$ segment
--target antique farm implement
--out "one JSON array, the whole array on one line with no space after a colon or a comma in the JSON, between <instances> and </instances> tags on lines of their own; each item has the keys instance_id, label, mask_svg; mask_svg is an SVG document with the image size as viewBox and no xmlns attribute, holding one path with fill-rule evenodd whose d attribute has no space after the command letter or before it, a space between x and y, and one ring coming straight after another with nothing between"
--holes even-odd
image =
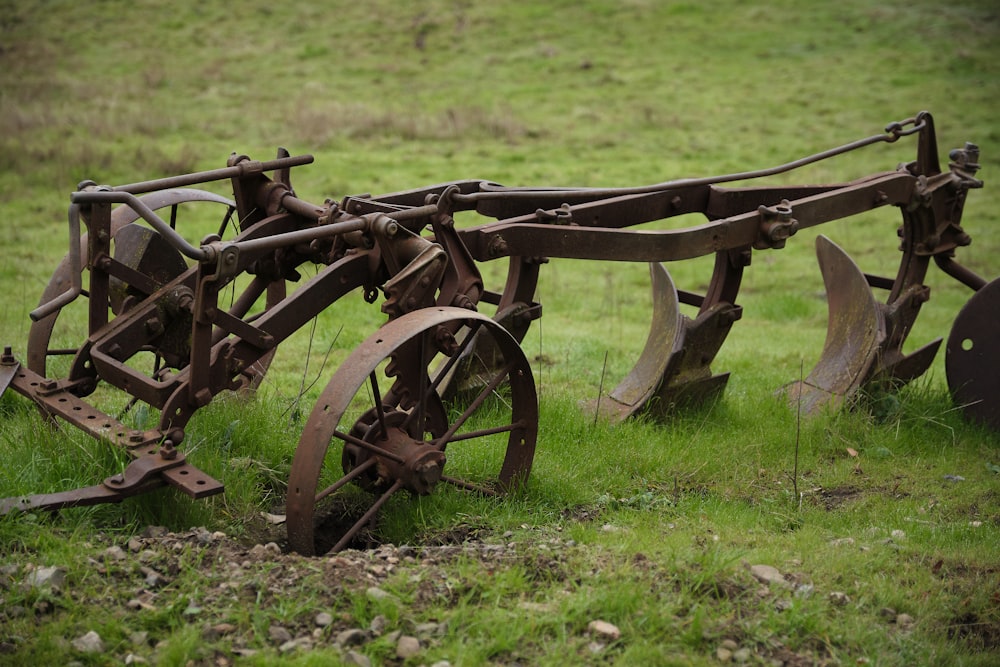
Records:
<instances>
[{"instance_id":1,"label":"antique farm implement","mask_svg":"<svg viewBox=\"0 0 1000 667\"><path fill-rule=\"evenodd\" d=\"M663 412L719 394L728 377L709 368L732 326L743 314L736 297L753 252L781 248L798 230L892 205L902 213L900 267L895 278L867 275L834 243L820 235L816 247L830 305L827 340L819 362L808 376L784 390L806 410L850 398L867 386L901 384L924 373L938 350L940 339L906 355L902 345L930 291L923 283L931 261L976 293L958 316L946 350L948 380L955 399L971 417L999 427L1000 281L988 282L955 261L955 250L971 241L959 223L968 190L979 187L977 146L952 150L947 171L940 168L932 117L923 112L870 137L772 169L618 189L512 188L473 179L379 196L351 196L317 205L299 198L291 187L290 170L313 160L284 153L264 163L234 154L226 168L115 187L83 183L71 197L68 250L35 311L23 363L7 348L0 363L0 391L10 386L42 410L126 451L132 460L123 473L86 488L0 501L0 512L112 502L167 484L197 498L221 492L223 486L184 459L185 430L195 412L221 393L260 383L278 346L336 301L354 292L381 304L388 321L345 358L307 419L292 465L286 503L289 545L302 553L345 546L397 490L425 495L444 483L484 493L501 493L528 477L536 444L538 413L532 371L519 343L542 310L534 297L540 267L549 257L649 262L654 308L649 336L634 369L594 407L615 420L641 412ZM840 154L913 134L917 142L916 160L892 170L840 184L723 188L726 183L779 174ZM334 543L316 529L327 503L350 483L373 493L370 508ZM710 255L716 259L705 294L679 291L662 263ZM156 428L135 429L94 405L110 390L157 410ZM187 239L180 213L190 206L218 206L219 231L194 244ZM510 263L503 289L486 290L477 263L503 259ZM55 340L54 330L75 301L83 333L68 345ZM704 214L706 222L681 229L633 228L690 213ZM231 180L233 200L189 186ZM480 224L454 224L459 212L481 215ZM693 318L680 313L681 303L698 310Z\"/></svg>"}]
</instances>

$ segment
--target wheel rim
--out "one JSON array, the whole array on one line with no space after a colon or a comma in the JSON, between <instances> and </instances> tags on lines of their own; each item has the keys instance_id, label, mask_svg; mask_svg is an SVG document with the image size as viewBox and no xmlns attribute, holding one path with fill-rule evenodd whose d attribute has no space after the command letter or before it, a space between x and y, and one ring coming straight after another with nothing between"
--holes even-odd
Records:
<instances>
[{"instance_id":1,"label":"wheel rim","mask_svg":"<svg viewBox=\"0 0 1000 667\"><path fill-rule=\"evenodd\" d=\"M377 494L370 507L333 545L333 551L346 547L392 495L402 490L425 496L442 484L489 494L501 494L523 483L530 471L537 434L537 399L530 368L516 341L504 328L484 315L458 308L438 307L412 312L388 323L357 348L336 372L310 415L292 463L287 503L287 525L291 548L301 553L314 554L333 541L315 529L329 499L351 483ZM504 361L501 370L483 364L484 384L478 391L464 393L445 403L439 396L446 379L474 340L484 335L492 338Z\"/></svg>"}]
</instances>

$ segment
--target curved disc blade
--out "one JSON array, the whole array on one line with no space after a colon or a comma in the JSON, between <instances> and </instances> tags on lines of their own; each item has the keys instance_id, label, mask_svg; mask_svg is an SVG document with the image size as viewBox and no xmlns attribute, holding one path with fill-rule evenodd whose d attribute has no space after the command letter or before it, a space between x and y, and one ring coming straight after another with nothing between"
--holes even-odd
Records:
<instances>
[{"instance_id":1,"label":"curved disc blade","mask_svg":"<svg viewBox=\"0 0 1000 667\"><path fill-rule=\"evenodd\" d=\"M617 421L621 421L641 411L662 381L671 357L682 348L683 342L682 316L680 312L677 290L666 268L661 263L649 263L651 282L653 313L649 334L639 358L630 372L606 397L602 397L599 406L595 406L595 401L587 401L586 406L591 409L596 408L604 417Z\"/></svg>"},{"instance_id":2,"label":"curved disc blade","mask_svg":"<svg viewBox=\"0 0 1000 667\"><path fill-rule=\"evenodd\" d=\"M956 318L947 343L945 360L947 381L955 403L961 407L967 417L1000 432L1000 279L996 279L979 289L961 310Z\"/></svg>"},{"instance_id":3,"label":"curved disc blade","mask_svg":"<svg viewBox=\"0 0 1000 667\"><path fill-rule=\"evenodd\" d=\"M884 317L863 273L847 253L825 236L819 235L816 241L817 255L827 294L828 308L828 330L821 357L804 382L791 384L785 391L792 403L801 400L801 409L807 413L816 411L829 403L839 403L858 389L869 376L877 357L879 347L885 337Z\"/></svg>"}]
</instances>

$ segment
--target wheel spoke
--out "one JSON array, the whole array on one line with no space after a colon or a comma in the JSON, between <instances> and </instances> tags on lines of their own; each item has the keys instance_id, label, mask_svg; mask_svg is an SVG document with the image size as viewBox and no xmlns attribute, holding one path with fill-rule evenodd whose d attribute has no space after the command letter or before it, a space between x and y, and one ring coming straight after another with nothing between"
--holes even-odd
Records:
<instances>
[{"instance_id":1,"label":"wheel spoke","mask_svg":"<svg viewBox=\"0 0 1000 667\"><path fill-rule=\"evenodd\" d=\"M438 390L441 384L449 375L454 367L461 359L474 340L476 334L482 326L482 322L476 322L469 326L469 332L463 340L459 349L449 357L444 365L439 369L436 375L432 380L421 371L422 375L420 382L421 389L428 388L420 401L420 406L424 408L427 397L431 395L438 396ZM409 434L412 421L417 411L413 410L404 421L403 426ZM426 369L427 361L422 358L421 369ZM422 423L423 415L418 423Z\"/></svg>"},{"instance_id":2,"label":"wheel spoke","mask_svg":"<svg viewBox=\"0 0 1000 667\"><path fill-rule=\"evenodd\" d=\"M46 349L46 356L65 356L76 355L80 350L76 348L56 348L54 349Z\"/></svg>"},{"instance_id":3,"label":"wheel spoke","mask_svg":"<svg viewBox=\"0 0 1000 667\"><path fill-rule=\"evenodd\" d=\"M317 503L323 499L336 491L362 474L376 464L376 459L371 458L356 467L332 484L316 494L314 502Z\"/></svg>"},{"instance_id":4,"label":"wheel spoke","mask_svg":"<svg viewBox=\"0 0 1000 667\"><path fill-rule=\"evenodd\" d=\"M349 434L341 431L334 431L333 435L346 442L363 448L379 456L383 456L399 463L403 463L404 459L395 453L388 451L373 444Z\"/></svg>"},{"instance_id":5,"label":"wheel spoke","mask_svg":"<svg viewBox=\"0 0 1000 667\"><path fill-rule=\"evenodd\" d=\"M466 409L454 422L448 430L438 441L439 447L443 448L474 412L479 408L489 395L493 393L503 380L507 378L511 369L511 365L507 364L483 389L470 404Z\"/></svg>"},{"instance_id":6,"label":"wheel spoke","mask_svg":"<svg viewBox=\"0 0 1000 667\"><path fill-rule=\"evenodd\" d=\"M510 432L525 427L522 419L507 425L500 426L472 431L461 434L454 434L446 443L450 443L473 439L506 432ZM438 446L444 444L443 438L431 441L431 444Z\"/></svg>"},{"instance_id":7,"label":"wheel spoke","mask_svg":"<svg viewBox=\"0 0 1000 667\"><path fill-rule=\"evenodd\" d=\"M440 480L457 487L489 496L498 496L497 492L486 487L462 480L449 476L442 476Z\"/></svg>"},{"instance_id":8,"label":"wheel spoke","mask_svg":"<svg viewBox=\"0 0 1000 667\"><path fill-rule=\"evenodd\" d=\"M332 549L333 553L339 551L346 547L354 537L366 523L370 522L381 507L388 499L392 495L397 491L402 488L403 484L402 480L397 480L385 493L377 499L369 509L347 532L337 543Z\"/></svg>"},{"instance_id":9,"label":"wheel spoke","mask_svg":"<svg viewBox=\"0 0 1000 667\"><path fill-rule=\"evenodd\" d=\"M432 389L436 391L441 384L465 353L468 348L474 341L477 333L482 327L482 322L476 322L469 326L469 331L461 343L461 348L449 358L446 364L441 368L431 384Z\"/></svg>"},{"instance_id":10,"label":"wheel spoke","mask_svg":"<svg viewBox=\"0 0 1000 667\"><path fill-rule=\"evenodd\" d=\"M386 425L384 410L378 384L377 373L373 370L370 375L370 383L380 428L382 439L386 437L388 431Z\"/></svg>"},{"instance_id":11,"label":"wheel spoke","mask_svg":"<svg viewBox=\"0 0 1000 667\"><path fill-rule=\"evenodd\" d=\"M425 402L428 392L428 379L425 374L425 370L427 365L426 330L420 333L419 344L419 353L420 359L418 376L416 380L418 384L418 399L416 409L412 412L416 413L416 424L411 424L408 417L407 432L413 437L422 440L425 426Z\"/></svg>"}]
</instances>

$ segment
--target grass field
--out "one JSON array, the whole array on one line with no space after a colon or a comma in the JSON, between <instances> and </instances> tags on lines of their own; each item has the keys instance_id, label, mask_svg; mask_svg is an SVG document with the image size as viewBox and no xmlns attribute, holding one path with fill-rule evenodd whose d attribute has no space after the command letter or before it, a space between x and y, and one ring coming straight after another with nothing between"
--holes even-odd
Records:
<instances>
[{"instance_id":1,"label":"grass field","mask_svg":"<svg viewBox=\"0 0 1000 667\"><path fill-rule=\"evenodd\" d=\"M1000 660L1000 436L965 423L948 396L941 353L928 374L893 397L802 421L772 392L815 364L823 345L827 312L813 241L822 232L843 246L867 272L895 275L899 212L882 210L797 234L783 250L756 252L740 295L744 311L712 368L733 375L720 402L669 421L606 424L579 406L626 373L641 349L649 319L649 278L645 265L556 260L543 267L538 296L546 311L524 341L540 394L539 444L528 488L503 502L456 493L393 499L377 524L377 542L420 546L482 543L506 550L500 560L460 554L436 564L405 558L375 578L401 605L366 597L366 571L330 578L339 561L281 554L249 564L238 579L224 561L244 561L257 540L280 539L259 513L279 511L301 425L333 370L384 318L358 296L344 300L282 348L261 391L250 401L226 397L196 415L185 443L190 460L227 484L226 496L195 502L166 491L114 505L0 519L0 664L122 664L128 656L163 665L326 664L363 659L334 646L337 631L382 619L404 633L429 622L448 628L422 642L419 655L401 659L388 631L352 649L375 664L663 664L990 665ZM23 356L31 311L65 251L67 197L84 178L115 185L221 166L232 151L268 160L280 145L316 158L291 174L298 195L313 202L476 177L509 185L625 186L768 167L863 137L926 108L934 113L942 157L968 140L980 145L984 190L971 192L962 223L974 240L957 258L989 279L1000 275L1000 124L1000 14L994 2L715 2L297 2L21 2L0 0L0 338ZM69 429L50 429L19 396L0 398L0 497L92 484L121 469L120 457ZM235 538L223 552L177 540L150 566L171 571L150 608L128 606L145 578L137 555L112 563L106 550L139 538L150 524L181 532L199 525ZM916 156L913 141L864 149L775 179L779 183L838 182L894 168ZM932 291L906 349L945 336L970 291L932 267L927 281ZM335 615L307 649L282 652L269 626L304 629L324 609ZM680 289L703 289L711 273L711 259L668 266ZM67 583L59 590L26 586L32 572L47 565L65 568ZM106 650L81 653L69 641L97 628ZM782 571L785 583L759 584L747 568L764 563ZM255 594L219 595L223 582L253 578ZM600 619L619 627L617 639L592 635L588 623ZM506 267L485 265L487 280L501 280ZM380 563L377 549L355 558Z\"/></svg>"}]
</instances>

